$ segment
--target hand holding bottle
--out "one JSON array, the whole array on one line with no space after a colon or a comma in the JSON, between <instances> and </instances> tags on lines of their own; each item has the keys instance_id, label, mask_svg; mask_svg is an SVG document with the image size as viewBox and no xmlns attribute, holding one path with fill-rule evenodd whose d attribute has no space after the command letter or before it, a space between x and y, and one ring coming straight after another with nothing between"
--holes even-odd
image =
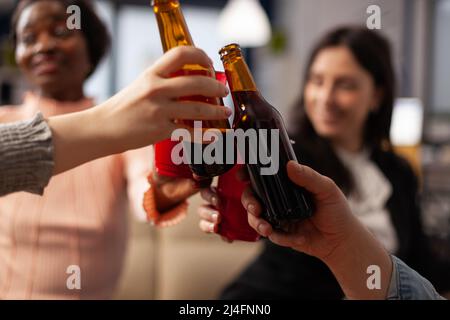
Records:
<instances>
[{"instance_id":1,"label":"hand holding bottle","mask_svg":"<svg viewBox=\"0 0 450 320\"><path fill-rule=\"evenodd\" d=\"M196 160L195 154L202 154L206 145L199 143L191 143L187 142L185 146L192 150L189 152L184 152L183 156L191 161L189 165L183 164L175 164L171 157L172 151L177 143L175 143L169 140L165 140L155 145L155 169L161 175L174 178L189 178L192 173L206 178L210 178L221 175L232 168L234 164L219 163L207 164L202 160L199 164ZM163 49L164 53L173 48L183 46L194 46L194 42L191 35L178 0L153 0L152 3L161 39ZM214 77L214 69L212 65L206 66L194 63L190 63L183 66L182 70L178 70L171 75L175 77L198 75ZM221 105L222 101L216 96L197 94L199 95L180 95L185 100L198 101L213 104ZM207 121L202 121L202 128L213 128L225 131L231 127L227 119L211 119ZM225 150L221 150L222 157L225 158ZM193 118L190 120L206 120L201 118ZM186 123L192 125L192 121Z\"/></svg>"},{"instance_id":2,"label":"hand holding bottle","mask_svg":"<svg viewBox=\"0 0 450 320\"><path fill-rule=\"evenodd\" d=\"M201 193L202 197L207 203L199 208L198 213L201 219L199 225L201 230L207 233L216 233L220 235L224 241L231 242L235 240L253 242L259 240L259 235L252 229L248 223L245 209L241 203L241 196L244 190L248 186L248 182L239 179L240 170L245 167L242 165L236 165L232 170L219 177L217 188L213 187L203 189Z\"/></svg>"},{"instance_id":3,"label":"hand holding bottle","mask_svg":"<svg viewBox=\"0 0 450 320\"><path fill-rule=\"evenodd\" d=\"M318 173L310 168L292 161L287 164L288 175L292 182L308 190L314 198L316 209L314 214L311 218L292 224L286 231L274 231L271 225L261 218L261 206L250 188L245 191L242 197L242 203L248 212L248 220L251 226L263 236L267 237L273 242L319 258L330 268L348 298L363 299L386 299L392 272L392 262L390 256L382 246L352 213L344 195L332 180ZM367 285L367 267L377 265L381 271L381 290L370 290Z\"/></svg>"},{"instance_id":4,"label":"hand holding bottle","mask_svg":"<svg viewBox=\"0 0 450 320\"><path fill-rule=\"evenodd\" d=\"M221 200L217 193L217 188L212 187L201 190L201 195L202 199L206 201L206 204L201 205L198 209L198 214L200 218L199 227L203 232L208 233L218 233L221 220L221 216L218 208L221 206ZM234 241L222 236L221 235L222 240L229 243Z\"/></svg>"},{"instance_id":5,"label":"hand holding bottle","mask_svg":"<svg viewBox=\"0 0 450 320\"><path fill-rule=\"evenodd\" d=\"M156 172L152 172L152 181L154 188L154 193L157 211L161 212L165 212L169 210L193 195L201 191L205 187L210 185L212 181L211 179L194 178L177 178L161 175Z\"/></svg>"},{"instance_id":6,"label":"hand holding bottle","mask_svg":"<svg viewBox=\"0 0 450 320\"><path fill-rule=\"evenodd\" d=\"M193 63L210 67L212 63L206 54L201 50L191 47L181 47L170 51L149 68L134 82L117 94L99 106L82 112L60 116L48 119L53 135L56 164L54 172L59 173L100 157L146 146L170 137L171 133L182 125L176 123L174 119L225 119L229 117L230 112L226 107L199 102L178 101L178 97L189 95L225 96L228 89L221 83L213 78L200 76L190 76L174 78L168 76L186 64Z\"/></svg>"}]
</instances>

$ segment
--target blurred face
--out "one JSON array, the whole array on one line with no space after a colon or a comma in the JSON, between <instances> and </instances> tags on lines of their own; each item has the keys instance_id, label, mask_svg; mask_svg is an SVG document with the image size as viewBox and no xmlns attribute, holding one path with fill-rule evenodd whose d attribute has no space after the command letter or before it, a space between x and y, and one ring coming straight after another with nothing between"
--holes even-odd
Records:
<instances>
[{"instance_id":1,"label":"blurred face","mask_svg":"<svg viewBox=\"0 0 450 320\"><path fill-rule=\"evenodd\" d=\"M45 92L56 92L81 87L90 70L90 64L86 41L82 33L78 30L69 30L66 25L67 16L65 7L58 1L49 0L35 3L25 8L19 19L17 27L17 37L16 60L18 64L31 83Z\"/></svg>"},{"instance_id":2,"label":"blurred face","mask_svg":"<svg viewBox=\"0 0 450 320\"><path fill-rule=\"evenodd\" d=\"M312 64L304 91L306 112L314 128L318 135L329 140L334 143L348 149L358 149L362 146L365 123L370 111L378 109L379 97L372 76L360 66L349 49L344 46L325 48L319 52Z\"/></svg>"}]
</instances>

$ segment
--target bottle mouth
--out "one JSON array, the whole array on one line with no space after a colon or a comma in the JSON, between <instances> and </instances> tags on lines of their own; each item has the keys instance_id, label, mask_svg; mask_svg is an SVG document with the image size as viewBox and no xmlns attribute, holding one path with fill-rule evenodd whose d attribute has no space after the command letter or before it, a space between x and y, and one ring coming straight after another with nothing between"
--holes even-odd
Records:
<instances>
[{"instance_id":1,"label":"bottle mouth","mask_svg":"<svg viewBox=\"0 0 450 320\"><path fill-rule=\"evenodd\" d=\"M236 43L232 43L232 44L227 45L220 49L219 54L222 61L223 61L232 57L240 56L242 55L242 51L241 47L237 44Z\"/></svg>"},{"instance_id":2,"label":"bottle mouth","mask_svg":"<svg viewBox=\"0 0 450 320\"><path fill-rule=\"evenodd\" d=\"M166 4L172 2L180 2L177 0L151 0L151 5L153 6L161 4Z\"/></svg>"}]
</instances>

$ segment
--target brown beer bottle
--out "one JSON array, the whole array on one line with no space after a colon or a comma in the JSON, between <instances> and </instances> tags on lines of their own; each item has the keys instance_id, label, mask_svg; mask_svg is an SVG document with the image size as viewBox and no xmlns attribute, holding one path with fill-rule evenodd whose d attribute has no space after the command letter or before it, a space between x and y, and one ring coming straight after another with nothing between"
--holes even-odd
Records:
<instances>
[{"instance_id":1,"label":"brown beer bottle","mask_svg":"<svg viewBox=\"0 0 450 320\"><path fill-rule=\"evenodd\" d=\"M178 0L152 0L153 9L156 16L164 52L178 46L195 46L186 23ZM212 164L203 163L203 151L207 144L197 143L187 143L184 149L185 155L190 161L189 167L193 173L201 177L211 178L223 174L232 168L233 164L226 164L225 143L222 142L223 148L218 149L220 154L216 157L222 160ZM155 164L157 172L163 175L175 177L190 177L192 174L186 174L186 166L174 164L171 159L171 154L172 148L178 143L167 140L155 145ZM186 65L178 72L172 76L195 75L199 75L215 77L215 72L199 65ZM219 120L217 121L202 121L202 129L206 130L211 128L218 129L222 132L224 142L226 131L231 128L228 120ZM193 97L184 97L183 100L206 102L212 104L223 105L222 99L218 98L211 98L200 96ZM189 121L187 124L193 127L193 121Z\"/></svg>"},{"instance_id":2,"label":"brown beer bottle","mask_svg":"<svg viewBox=\"0 0 450 320\"><path fill-rule=\"evenodd\" d=\"M222 48L219 53L224 66L235 107L235 128L240 129L246 133L252 131L257 133L257 143L251 143L247 140L244 150L242 145L238 146L240 157L244 159L249 173L252 186L257 196L265 208L263 217L276 228L285 229L292 221L304 219L309 217L313 214L312 202L308 193L302 188L295 185L288 177L286 166L290 160L297 160L285 127L281 114L265 100L260 93L245 61L240 47L235 43ZM267 168L268 161L262 161L261 154L268 155L271 164L278 163L278 169L268 173L266 170L264 174L262 168ZM259 135L265 131L266 135ZM252 156L255 161L251 162Z\"/></svg>"}]
</instances>

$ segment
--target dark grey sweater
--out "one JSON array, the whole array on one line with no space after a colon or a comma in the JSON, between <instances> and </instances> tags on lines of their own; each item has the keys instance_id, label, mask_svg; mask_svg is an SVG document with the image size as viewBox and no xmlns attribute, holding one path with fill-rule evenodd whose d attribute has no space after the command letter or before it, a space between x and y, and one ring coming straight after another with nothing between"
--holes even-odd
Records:
<instances>
[{"instance_id":1,"label":"dark grey sweater","mask_svg":"<svg viewBox=\"0 0 450 320\"><path fill-rule=\"evenodd\" d=\"M19 191L24 191L38 194L42 194L52 175L54 166L52 136L51 131L47 123L40 112L31 120L0 125L0 196Z\"/></svg>"}]
</instances>

